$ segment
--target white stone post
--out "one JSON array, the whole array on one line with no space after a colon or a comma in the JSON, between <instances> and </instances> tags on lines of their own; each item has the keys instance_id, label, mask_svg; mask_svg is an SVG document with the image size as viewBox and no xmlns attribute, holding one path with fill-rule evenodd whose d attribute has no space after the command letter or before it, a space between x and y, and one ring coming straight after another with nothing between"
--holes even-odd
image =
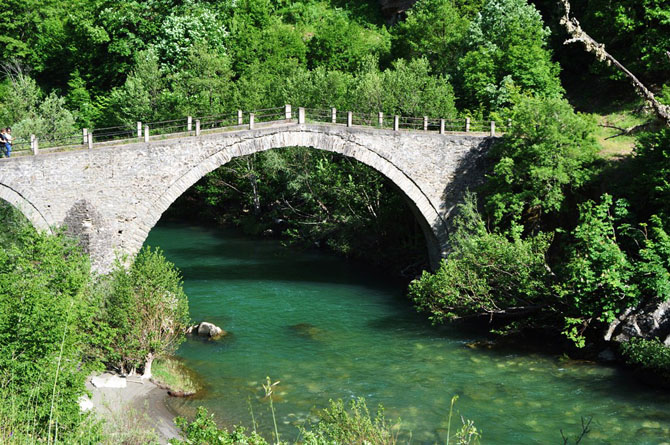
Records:
<instances>
[{"instance_id":1,"label":"white stone post","mask_svg":"<svg viewBox=\"0 0 670 445\"><path fill-rule=\"evenodd\" d=\"M470 131L470 118L466 118L465 131L468 132Z\"/></svg>"},{"instance_id":2,"label":"white stone post","mask_svg":"<svg viewBox=\"0 0 670 445\"><path fill-rule=\"evenodd\" d=\"M255 115L254 113L250 113L249 116L249 129L254 129L255 119Z\"/></svg>"},{"instance_id":3,"label":"white stone post","mask_svg":"<svg viewBox=\"0 0 670 445\"><path fill-rule=\"evenodd\" d=\"M292 108L290 104L286 104L285 107L285 119L288 120L292 119Z\"/></svg>"},{"instance_id":4,"label":"white stone post","mask_svg":"<svg viewBox=\"0 0 670 445\"><path fill-rule=\"evenodd\" d=\"M148 125L144 125L144 142L149 142L149 134L150 132L149 127Z\"/></svg>"},{"instance_id":5,"label":"white stone post","mask_svg":"<svg viewBox=\"0 0 670 445\"><path fill-rule=\"evenodd\" d=\"M143 122L139 121L137 123L137 137L140 138L142 137L142 123Z\"/></svg>"},{"instance_id":6,"label":"white stone post","mask_svg":"<svg viewBox=\"0 0 670 445\"><path fill-rule=\"evenodd\" d=\"M395 114L394 119L393 130L395 131L399 131L399 120L400 116L396 115Z\"/></svg>"},{"instance_id":7,"label":"white stone post","mask_svg":"<svg viewBox=\"0 0 670 445\"><path fill-rule=\"evenodd\" d=\"M381 129L383 126L383 119L384 115L383 112L379 112L378 115L378 124Z\"/></svg>"},{"instance_id":8,"label":"white stone post","mask_svg":"<svg viewBox=\"0 0 670 445\"><path fill-rule=\"evenodd\" d=\"M201 132L201 123L199 119L195 121L195 134L196 136L200 136Z\"/></svg>"},{"instance_id":9,"label":"white stone post","mask_svg":"<svg viewBox=\"0 0 670 445\"><path fill-rule=\"evenodd\" d=\"M33 134L32 133L30 137L31 141L31 148L34 156L38 154L38 141L37 137Z\"/></svg>"},{"instance_id":10,"label":"white stone post","mask_svg":"<svg viewBox=\"0 0 670 445\"><path fill-rule=\"evenodd\" d=\"M445 119L440 119L440 125L439 134L445 134Z\"/></svg>"},{"instance_id":11,"label":"white stone post","mask_svg":"<svg viewBox=\"0 0 670 445\"><path fill-rule=\"evenodd\" d=\"M81 131L83 131L82 136L83 134L83 144L86 144L88 139L87 140L88 130L89 129L85 128Z\"/></svg>"},{"instance_id":12,"label":"white stone post","mask_svg":"<svg viewBox=\"0 0 670 445\"><path fill-rule=\"evenodd\" d=\"M301 107L299 107L298 112L298 123L301 124L305 124L305 108Z\"/></svg>"},{"instance_id":13,"label":"white stone post","mask_svg":"<svg viewBox=\"0 0 670 445\"><path fill-rule=\"evenodd\" d=\"M238 125L242 125L243 123L243 111L241 110L239 110L237 111L238 115Z\"/></svg>"},{"instance_id":14,"label":"white stone post","mask_svg":"<svg viewBox=\"0 0 670 445\"><path fill-rule=\"evenodd\" d=\"M88 149L92 149L93 147L93 135L92 133L88 133L87 137Z\"/></svg>"},{"instance_id":15,"label":"white stone post","mask_svg":"<svg viewBox=\"0 0 670 445\"><path fill-rule=\"evenodd\" d=\"M423 130L426 131L428 130L428 118L429 117L425 116L423 118Z\"/></svg>"},{"instance_id":16,"label":"white stone post","mask_svg":"<svg viewBox=\"0 0 670 445\"><path fill-rule=\"evenodd\" d=\"M352 127L353 123L353 112L349 111L347 113L347 127Z\"/></svg>"},{"instance_id":17,"label":"white stone post","mask_svg":"<svg viewBox=\"0 0 670 445\"><path fill-rule=\"evenodd\" d=\"M188 116L187 119L187 130L188 132L192 131L192 116Z\"/></svg>"},{"instance_id":18,"label":"white stone post","mask_svg":"<svg viewBox=\"0 0 670 445\"><path fill-rule=\"evenodd\" d=\"M490 124L490 136L493 137L495 136L495 121L491 121Z\"/></svg>"},{"instance_id":19,"label":"white stone post","mask_svg":"<svg viewBox=\"0 0 670 445\"><path fill-rule=\"evenodd\" d=\"M337 122L337 109L333 107L332 109L331 107L331 122L334 124L338 123Z\"/></svg>"}]
</instances>

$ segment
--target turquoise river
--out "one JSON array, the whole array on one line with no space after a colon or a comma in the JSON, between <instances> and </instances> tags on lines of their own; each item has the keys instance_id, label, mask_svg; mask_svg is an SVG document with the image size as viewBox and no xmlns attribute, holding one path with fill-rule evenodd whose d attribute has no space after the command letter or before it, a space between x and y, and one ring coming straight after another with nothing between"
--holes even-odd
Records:
<instances>
[{"instance_id":1,"label":"turquoise river","mask_svg":"<svg viewBox=\"0 0 670 445\"><path fill-rule=\"evenodd\" d=\"M670 393L644 387L620 369L543 354L471 348L471 343L481 339L479 335L448 327L433 327L404 299L404 287L393 279L366 268L323 253L285 248L278 241L248 238L234 232L194 226L162 224L152 230L146 244L163 248L167 257L181 269L193 319L211 321L230 332L229 338L214 343L190 338L178 349L178 355L202 376L207 388L200 397L188 399L169 398L169 407L177 413L191 417L200 404L212 411L221 425L241 424L250 427L254 418L268 438L273 427L269 404L261 386L267 376L278 382L274 406L282 440L298 440L297 425L312 420L317 409L327 407L329 399L365 398L372 411L382 403L387 419L399 424L401 443L444 443L451 397L457 394L456 413L475 421L485 444L539 444L562 443L560 429L571 437L581 431L581 417L593 417L592 430L582 444L651 444L670 443ZM460 417L454 416L454 425L460 424Z\"/></svg>"}]
</instances>

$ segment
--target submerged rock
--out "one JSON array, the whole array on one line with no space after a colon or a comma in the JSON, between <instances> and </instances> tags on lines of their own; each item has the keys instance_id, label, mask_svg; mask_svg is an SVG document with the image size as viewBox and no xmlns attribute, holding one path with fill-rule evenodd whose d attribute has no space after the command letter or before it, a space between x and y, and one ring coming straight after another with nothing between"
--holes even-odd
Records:
<instances>
[{"instance_id":1,"label":"submerged rock","mask_svg":"<svg viewBox=\"0 0 670 445\"><path fill-rule=\"evenodd\" d=\"M316 326L310 323L297 323L299 324L292 325L287 328L299 336L308 339L318 341L322 338L324 331Z\"/></svg>"},{"instance_id":2,"label":"submerged rock","mask_svg":"<svg viewBox=\"0 0 670 445\"><path fill-rule=\"evenodd\" d=\"M212 323L204 322L204 321L196 325L192 326L187 330L187 334L196 334L202 337L206 337L213 340L216 340L225 336L228 335L228 332L217 326Z\"/></svg>"}]
</instances>

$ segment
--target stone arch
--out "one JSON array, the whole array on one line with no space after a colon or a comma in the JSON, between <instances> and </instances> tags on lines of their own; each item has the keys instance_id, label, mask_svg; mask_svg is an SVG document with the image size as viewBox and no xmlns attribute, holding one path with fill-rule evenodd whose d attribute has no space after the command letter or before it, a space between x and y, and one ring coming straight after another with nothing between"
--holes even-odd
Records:
<instances>
[{"instance_id":1,"label":"stone arch","mask_svg":"<svg viewBox=\"0 0 670 445\"><path fill-rule=\"evenodd\" d=\"M28 220L32 224L35 229L52 233L51 226L40 210L21 194L8 186L4 184L0 184L0 199L1 199L9 203L19 210Z\"/></svg>"},{"instance_id":2,"label":"stone arch","mask_svg":"<svg viewBox=\"0 0 670 445\"><path fill-rule=\"evenodd\" d=\"M269 134L262 134L240 139L234 142L222 145L221 149L204 159L187 172L172 182L160 196L147 206L147 218L137 228L125 250L133 255L139 251L150 231L174 201L208 173L236 158L272 149L301 146L338 153L352 158L372 168L388 178L405 196L425 235L430 263L434 266L439 262L444 245L443 238L446 231L446 224L438 211L418 185L396 165L373 148L361 144L336 132L329 131L328 127L322 127L317 130L298 127L288 130L284 130Z\"/></svg>"}]
</instances>

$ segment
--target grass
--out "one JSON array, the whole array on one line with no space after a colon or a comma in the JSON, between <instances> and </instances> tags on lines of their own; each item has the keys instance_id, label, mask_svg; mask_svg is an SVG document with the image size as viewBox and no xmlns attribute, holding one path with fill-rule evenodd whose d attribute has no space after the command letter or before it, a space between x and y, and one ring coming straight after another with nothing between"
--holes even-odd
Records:
<instances>
[{"instance_id":1,"label":"grass","mask_svg":"<svg viewBox=\"0 0 670 445\"><path fill-rule=\"evenodd\" d=\"M152 367L152 380L159 386L167 387L170 391L186 395L191 395L197 393L202 387L193 371L187 367L178 359L172 357L156 360Z\"/></svg>"},{"instance_id":2,"label":"grass","mask_svg":"<svg viewBox=\"0 0 670 445\"><path fill-rule=\"evenodd\" d=\"M607 159L625 157L632 154L636 141L636 135L630 135L614 136L622 132L615 128L608 128L611 126L626 129L642 124L648 121L648 117L638 111L640 105L639 101L624 103L618 109L608 110L603 114L596 113L596 117L599 125L595 136L602 148L600 152L601 156Z\"/></svg>"}]
</instances>

